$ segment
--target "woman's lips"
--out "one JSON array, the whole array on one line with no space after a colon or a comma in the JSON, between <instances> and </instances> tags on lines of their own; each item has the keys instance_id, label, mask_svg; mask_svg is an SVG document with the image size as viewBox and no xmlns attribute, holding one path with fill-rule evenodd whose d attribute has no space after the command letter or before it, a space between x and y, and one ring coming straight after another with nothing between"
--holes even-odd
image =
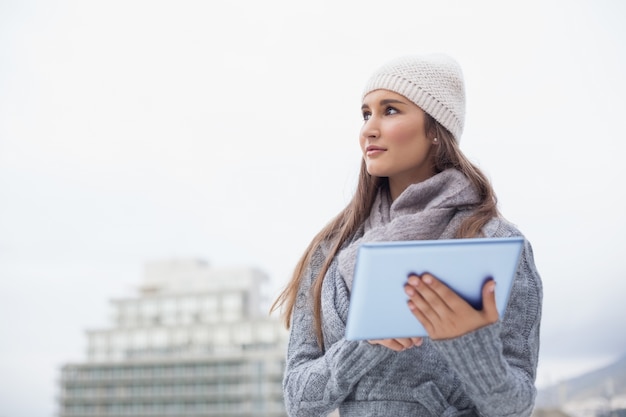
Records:
<instances>
[{"instance_id":1,"label":"woman's lips","mask_svg":"<svg viewBox=\"0 0 626 417\"><path fill-rule=\"evenodd\" d=\"M366 155L369 157L375 156L380 154L386 151L386 150L387 149L376 146L368 146L366 149Z\"/></svg>"}]
</instances>

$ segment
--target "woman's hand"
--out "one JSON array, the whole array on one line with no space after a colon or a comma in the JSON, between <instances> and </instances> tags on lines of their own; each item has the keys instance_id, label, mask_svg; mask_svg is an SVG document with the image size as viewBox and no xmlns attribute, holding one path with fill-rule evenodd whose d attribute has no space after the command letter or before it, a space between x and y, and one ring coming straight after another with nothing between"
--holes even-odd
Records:
<instances>
[{"instance_id":1,"label":"woman's hand","mask_svg":"<svg viewBox=\"0 0 626 417\"><path fill-rule=\"evenodd\" d=\"M495 282L491 280L484 284L482 291L483 301L483 309L479 311L475 309L443 283L430 274L423 274L422 276L410 275L404 289L409 298L408 305L414 315L425 328L431 339L435 340L448 339L460 336L482 327L496 322L499 318L495 298Z\"/></svg>"},{"instance_id":2,"label":"woman's hand","mask_svg":"<svg viewBox=\"0 0 626 417\"><path fill-rule=\"evenodd\" d=\"M369 340L368 342L371 344L378 344L386 347L397 352L421 345L423 340L419 337L412 338L385 339L375 340Z\"/></svg>"}]
</instances>

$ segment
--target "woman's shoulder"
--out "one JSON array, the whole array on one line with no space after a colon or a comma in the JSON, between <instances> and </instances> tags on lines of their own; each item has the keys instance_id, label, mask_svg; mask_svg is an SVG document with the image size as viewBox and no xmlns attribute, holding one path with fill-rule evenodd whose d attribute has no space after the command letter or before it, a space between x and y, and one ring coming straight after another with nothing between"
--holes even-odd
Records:
<instances>
[{"instance_id":1,"label":"woman's shoulder","mask_svg":"<svg viewBox=\"0 0 626 417\"><path fill-rule=\"evenodd\" d=\"M492 237L496 238L503 237L520 237L524 238L524 244L521 256L522 258L519 264L524 265L524 269L532 275L537 277L537 280L540 280L534 261L534 257L532 245L516 225L502 217L498 217L490 220L483 228L484 236L488 238Z\"/></svg>"},{"instance_id":2,"label":"woman's shoulder","mask_svg":"<svg viewBox=\"0 0 626 417\"><path fill-rule=\"evenodd\" d=\"M494 237L513 237L517 236L524 237L523 233L512 223L506 219L500 216L491 219L482 229L484 236L489 238Z\"/></svg>"}]
</instances>

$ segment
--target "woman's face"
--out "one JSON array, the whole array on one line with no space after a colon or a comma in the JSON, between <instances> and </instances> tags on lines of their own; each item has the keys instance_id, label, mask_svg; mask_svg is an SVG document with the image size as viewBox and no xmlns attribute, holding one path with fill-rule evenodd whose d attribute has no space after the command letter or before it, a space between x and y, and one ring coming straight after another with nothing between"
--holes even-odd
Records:
<instances>
[{"instance_id":1,"label":"woman's face","mask_svg":"<svg viewBox=\"0 0 626 417\"><path fill-rule=\"evenodd\" d=\"M364 97L362 108L364 122L360 135L360 143L367 169L370 175L381 177L388 177L393 197L397 197L409 184L420 182L430 177L435 173L432 161L431 152L433 141L427 137L425 130L425 113L416 105L402 95L386 90L381 89L372 91Z\"/></svg>"}]
</instances>

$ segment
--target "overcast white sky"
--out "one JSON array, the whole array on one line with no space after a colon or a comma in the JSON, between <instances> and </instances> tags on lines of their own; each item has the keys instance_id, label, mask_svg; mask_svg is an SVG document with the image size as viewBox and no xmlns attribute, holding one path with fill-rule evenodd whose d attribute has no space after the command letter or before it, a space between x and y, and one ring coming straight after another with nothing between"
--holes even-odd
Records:
<instances>
[{"instance_id":1,"label":"overcast white sky","mask_svg":"<svg viewBox=\"0 0 626 417\"><path fill-rule=\"evenodd\" d=\"M353 1L242 0L237 2L117 0L2 0L0 8L0 416L52 416L55 411L56 380L61 363L84 360L84 330L109 325L109 298L135 294L145 261L183 257L203 257L216 266L249 265L262 268L271 276L275 295L313 234L344 206L353 191L360 157L357 142L361 89L372 70L388 59L404 53L446 52L464 66L469 107L461 148L492 177L504 215L519 226L531 242L546 286L539 384L553 382L626 353L626 302L625 138L626 90L626 3L619 1Z\"/></svg>"}]
</instances>

